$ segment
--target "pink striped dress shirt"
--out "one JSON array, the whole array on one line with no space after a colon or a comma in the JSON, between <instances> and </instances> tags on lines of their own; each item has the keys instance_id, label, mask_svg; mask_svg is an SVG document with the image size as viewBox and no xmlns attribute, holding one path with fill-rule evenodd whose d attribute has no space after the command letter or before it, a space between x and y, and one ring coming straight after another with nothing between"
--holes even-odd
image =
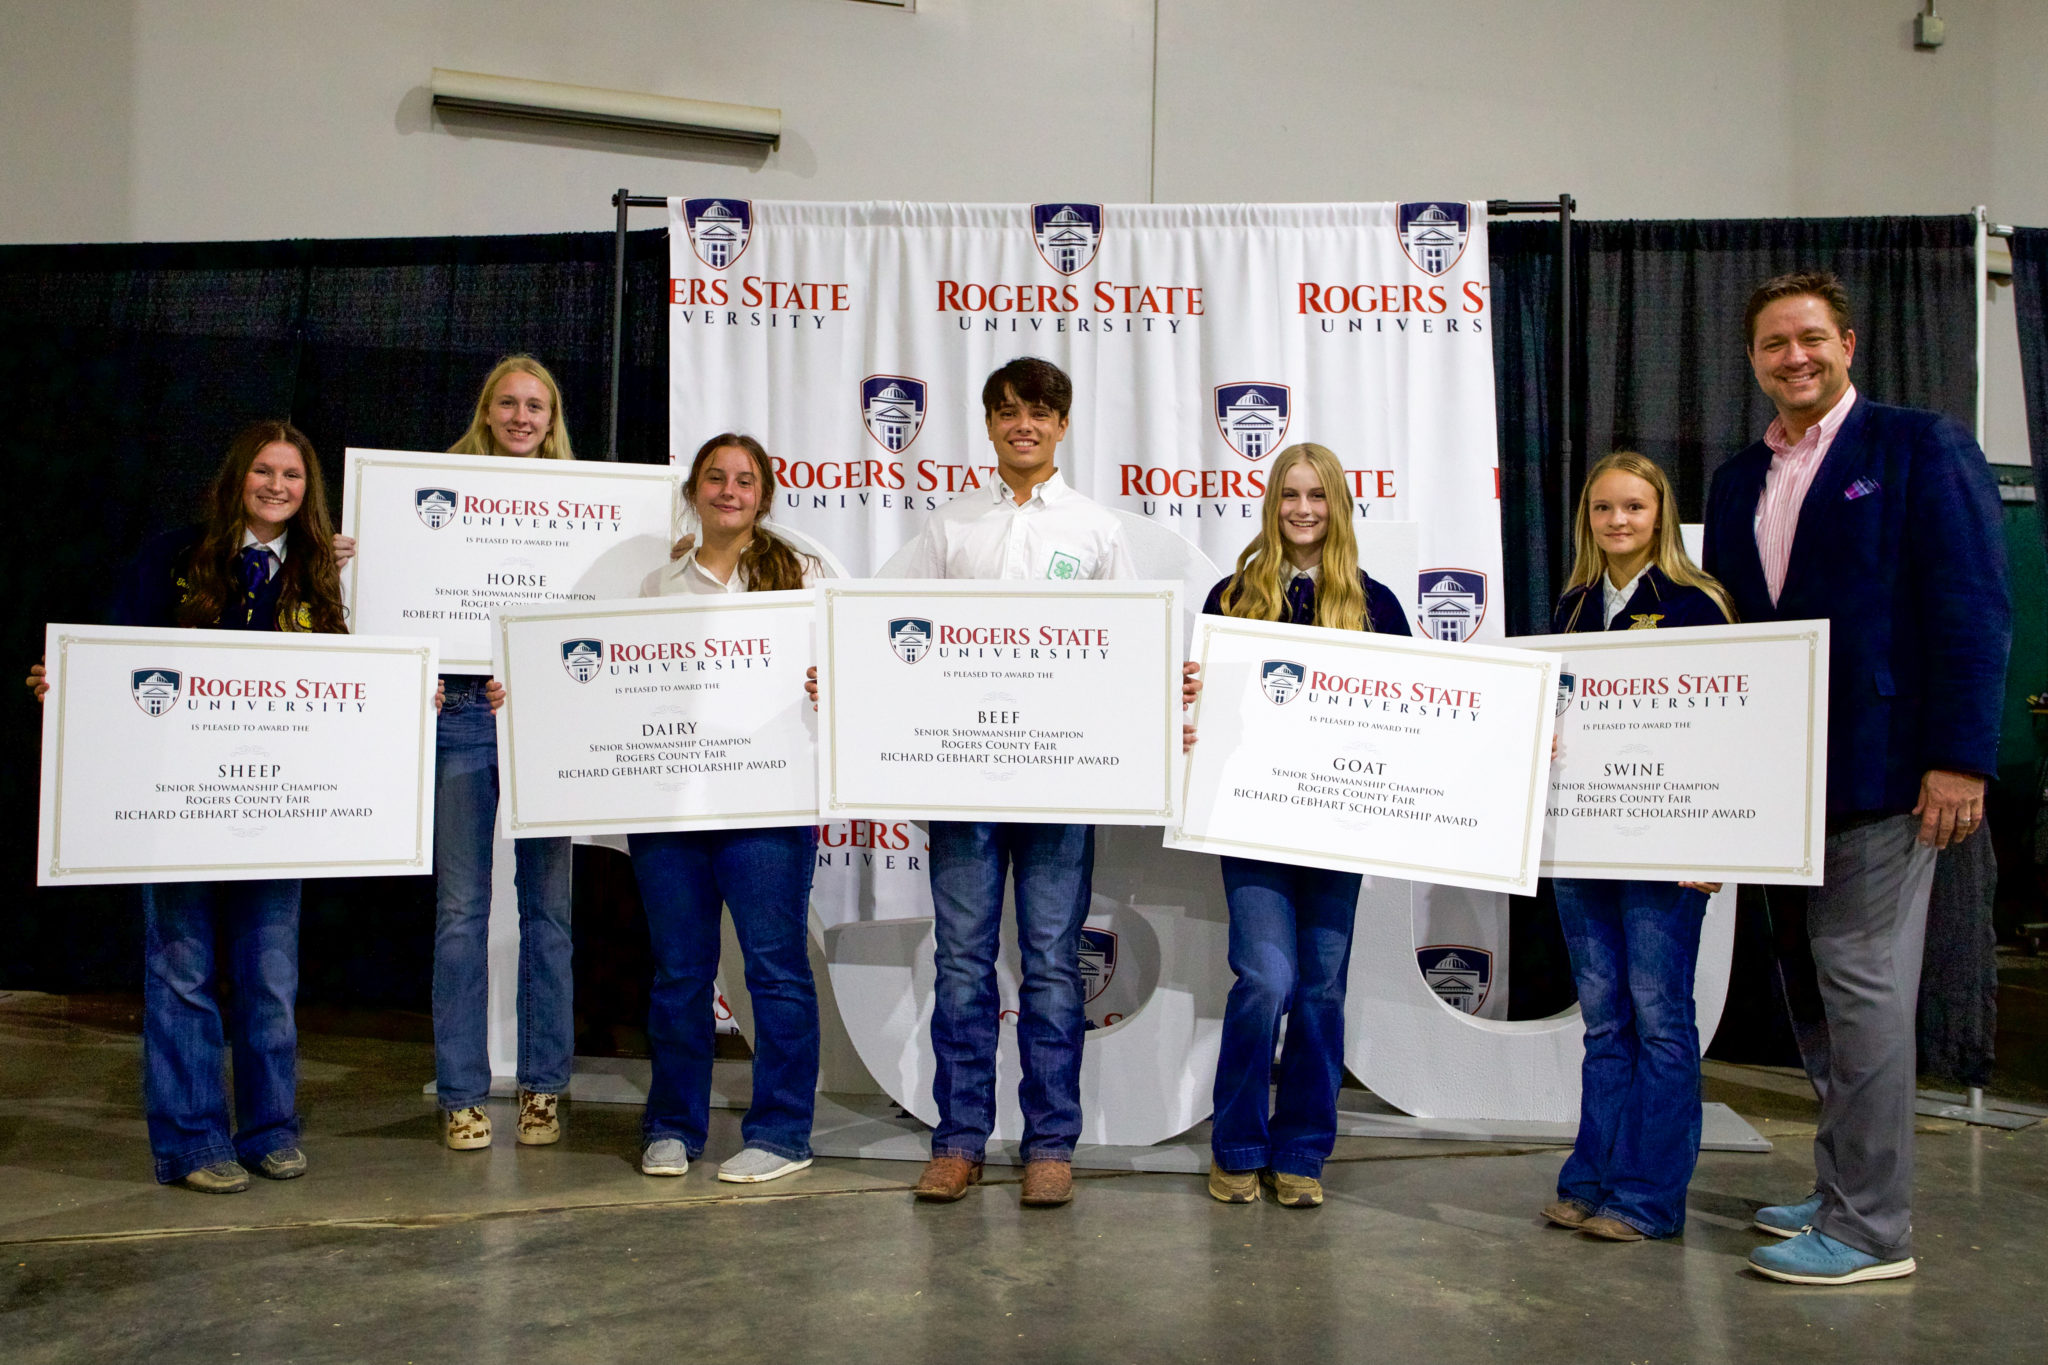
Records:
<instances>
[{"instance_id":1,"label":"pink striped dress shirt","mask_svg":"<svg viewBox=\"0 0 2048 1365\"><path fill-rule=\"evenodd\" d=\"M1754 532L1771 599L1775 606L1782 593L1803 502L1835 436L1856 401L1857 391L1851 384L1834 406L1796 442L1789 441L1781 418L1773 418L1764 438L1773 455L1755 513Z\"/></svg>"}]
</instances>

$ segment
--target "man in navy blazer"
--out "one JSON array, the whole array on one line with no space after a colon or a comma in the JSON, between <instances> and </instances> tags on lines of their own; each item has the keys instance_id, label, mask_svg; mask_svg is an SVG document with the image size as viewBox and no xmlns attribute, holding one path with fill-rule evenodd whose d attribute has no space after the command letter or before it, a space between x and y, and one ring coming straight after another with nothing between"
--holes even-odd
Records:
<instances>
[{"instance_id":1,"label":"man in navy blazer","mask_svg":"<svg viewBox=\"0 0 2048 1365\"><path fill-rule=\"evenodd\" d=\"M1995 770L2011 615L1997 489L1979 446L1959 423L1941 414L1871 403L1848 380L1855 347L1847 294L1832 274L1808 271L1769 280L1752 296L1745 321L1755 379L1778 411L1766 435L1716 471L1708 501L1704 566L1727 587L1744 622L1825 618L1831 622L1826 883L1806 894L1801 935L1797 894L1770 897L1781 947L1779 969L1805 1064L1822 1104L1815 1146L1816 1191L1804 1201L1761 1209L1755 1226L1786 1240L1753 1251L1750 1264L1773 1279L1830 1285L1911 1274L1912 1147L1916 1077L1915 1014L1928 900L1937 851L1972 834L1982 822L1984 789Z\"/></svg>"}]
</instances>

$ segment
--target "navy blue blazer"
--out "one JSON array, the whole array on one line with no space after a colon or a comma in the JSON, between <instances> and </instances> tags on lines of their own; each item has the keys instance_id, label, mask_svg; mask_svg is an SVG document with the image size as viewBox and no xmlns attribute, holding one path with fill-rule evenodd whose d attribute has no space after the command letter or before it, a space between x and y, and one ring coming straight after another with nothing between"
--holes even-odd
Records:
<instances>
[{"instance_id":1,"label":"navy blue blazer","mask_svg":"<svg viewBox=\"0 0 2048 1365\"><path fill-rule=\"evenodd\" d=\"M1611 624L1605 621L1605 586L1599 582L1570 589L1560 598L1553 615L1551 633L1568 633L1722 625L1728 623L1725 613L1711 595L1697 586L1679 586L1653 564L1646 569L1624 609Z\"/></svg>"},{"instance_id":2,"label":"navy blue blazer","mask_svg":"<svg viewBox=\"0 0 2048 1365\"><path fill-rule=\"evenodd\" d=\"M1933 768L1994 777L2012 619L1997 485L1976 442L1958 422L1937 413L1878 404L1858 396L1838 432L1802 504L1781 599L1771 603L1756 542L1753 522L1772 453L1760 440L1715 472L1706 513L1704 567L1728 589L1744 622L1827 618L1831 622L1828 802L1829 814L1902 813L1916 806L1922 774Z\"/></svg>"},{"instance_id":3,"label":"navy blue blazer","mask_svg":"<svg viewBox=\"0 0 2048 1365\"><path fill-rule=\"evenodd\" d=\"M1367 614L1375 633L1412 635L1408 614L1392 591L1360 570L1357 576L1366 596ZM1293 624L1314 625L1315 586L1306 576L1297 576L1290 581L1287 593L1287 622ZM1203 614L1223 616L1222 597L1233 577L1228 575L1212 587L1203 605Z\"/></svg>"},{"instance_id":4,"label":"navy blue blazer","mask_svg":"<svg viewBox=\"0 0 2048 1365\"><path fill-rule=\"evenodd\" d=\"M147 542L126 567L117 582L110 617L112 624L154 628L178 627L177 613L187 594L187 578L192 557L203 535L204 527L195 525L158 535ZM215 629L280 630L280 598L284 575L276 572L251 598L239 592L227 604Z\"/></svg>"}]
</instances>

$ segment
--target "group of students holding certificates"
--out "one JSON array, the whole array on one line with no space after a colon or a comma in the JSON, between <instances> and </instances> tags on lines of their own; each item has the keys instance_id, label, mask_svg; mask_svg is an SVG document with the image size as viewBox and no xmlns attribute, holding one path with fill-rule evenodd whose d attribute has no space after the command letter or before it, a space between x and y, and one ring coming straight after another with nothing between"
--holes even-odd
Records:
<instances>
[{"instance_id":1,"label":"group of students holding certificates","mask_svg":"<svg viewBox=\"0 0 2048 1365\"><path fill-rule=\"evenodd\" d=\"M818 830L806 825L634 834L629 840L655 961L647 1027L653 1066L639 1161L648 1176L682 1176L703 1152L708 1133L720 912L730 908L756 1017L753 1100L720 1181L770 1181L807 1167L821 1037L806 926ZM932 820L928 831L937 964L932 1021L938 1120L916 1198L957 1202L978 1182L996 1114L997 956L1006 881L1015 886L1024 1205L1070 1202L1086 1021L1078 947L1091 896L1093 825ZM146 888L144 1095L158 1180L218 1194L306 1172L294 1104L298 881L164 883ZM1703 1117L1692 984L1710 883L1559 878L1555 891L1586 1026L1581 1127L1544 1219L1598 1238L1627 1242L1680 1234ZM1733 592L1687 558L1667 475L1641 454L1612 453L1589 469L1573 526L1576 561L1551 625L1556 634L1715 625L1782 612L1794 509L1833 440L1846 458L1885 458L1836 439L1859 400L1846 380L1855 337L1833 277L1802 274L1766 284L1747 317L1749 359L1780 414L1764 444L1761 496L1728 524L1752 518L1758 584ZM1346 986L1361 874L1223 856L1232 972L1218 1063L1208 1193L1220 1203L1316 1208L1336 1135ZM257 422L234 440L214 484L205 521L144 546L120 587L119 624L266 631L346 632L337 570L358 547L335 533L311 444L286 422ZM1074 393L1067 375L1046 361L1022 357L989 375L981 400L1001 479L935 510L915 539L909 577L988 580L1136 578L1118 518L1074 489L1059 471ZM438 694L433 1005L441 1134L456 1151L489 1147L485 944L499 775L494 711L515 702L497 680L447 675ZM1330 448L1303 442L1272 458L1256 535L1202 605L1207 615L1408 636L1409 610L1361 569L1344 467ZM724 432L701 443L681 488L699 526L645 582L644 595L728 594L808 588L823 569L766 524L778 490L774 461L752 436ZM572 1062L569 839L519 838L518 1143L555 1143ZM1837 1146L1843 1089L1809 1058L1824 1105L1815 1195L1760 1210L1757 1227L1788 1238L1789 1256L1751 1258L1775 1278L1830 1284L1909 1273L1913 1259L1860 1228L1872 1209L1853 1195L1869 1144ZM512 356L488 375L455 453L572 459L557 383L533 358ZM1982 801L1930 771L1910 821L1925 855L1975 828ZM1839 1060L1865 1020L1831 995L1829 952L1813 940ZM1975 479L1913 451L1919 478ZM1191 705L1202 682L1187 664L1180 702ZM233 1124L221 1074L233 1048ZM1982 774L1984 763L1966 754L1947 768Z\"/></svg>"}]
</instances>

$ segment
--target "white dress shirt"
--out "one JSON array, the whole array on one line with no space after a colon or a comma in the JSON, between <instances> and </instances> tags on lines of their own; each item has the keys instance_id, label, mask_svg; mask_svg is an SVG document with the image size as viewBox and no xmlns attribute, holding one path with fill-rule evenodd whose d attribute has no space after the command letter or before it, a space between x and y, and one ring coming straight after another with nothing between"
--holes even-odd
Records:
<instances>
[{"instance_id":1,"label":"white dress shirt","mask_svg":"<svg viewBox=\"0 0 2048 1365\"><path fill-rule=\"evenodd\" d=\"M252 530L245 527L240 549L244 550L260 545L272 552L273 557L268 563L267 578L274 577L279 570L286 553L286 544L289 533L288 528L280 532L275 540L267 543L259 541Z\"/></svg>"},{"instance_id":2,"label":"white dress shirt","mask_svg":"<svg viewBox=\"0 0 2048 1365\"><path fill-rule=\"evenodd\" d=\"M1646 564L1639 572L1619 588L1615 586L1608 572L1603 571L1600 579L1603 590L1603 622L1610 626L1614 620L1626 607L1633 597L1638 585L1650 566Z\"/></svg>"},{"instance_id":3,"label":"white dress shirt","mask_svg":"<svg viewBox=\"0 0 2048 1365\"><path fill-rule=\"evenodd\" d=\"M738 594L748 591L747 576L742 566L735 565L729 579L722 581L698 563L696 548L692 548L682 558L672 561L649 574L641 585L641 596ZM804 563L803 587L811 587L817 576L817 565L810 557L799 555Z\"/></svg>"},{"instance_id":4,"label":"white dress shirt","mask_svg":"<svg viewBox=\"0 0 2048 1365\"><path fill-rule=\"evenodd\" d=\"M985 489L964 493L933 512L913 544L915 548L903 570L905 577L1026 581L1042 579L1127 580L1139 577L1117 516L1071 488L1057 472L1036 487L1021 506L1000 478Z\"/></svg>"}]
</instances>

